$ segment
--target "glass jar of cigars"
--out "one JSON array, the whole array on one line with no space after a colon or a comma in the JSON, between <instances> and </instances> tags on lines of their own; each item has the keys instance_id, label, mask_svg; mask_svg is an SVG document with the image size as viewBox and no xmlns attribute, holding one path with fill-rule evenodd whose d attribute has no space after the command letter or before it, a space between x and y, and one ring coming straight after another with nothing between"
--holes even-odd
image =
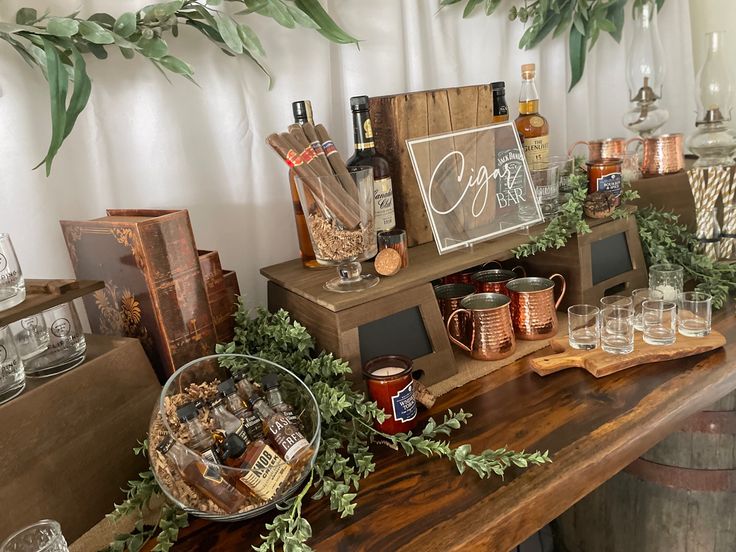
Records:
<instances>
[{"instance_id":1,"label":"glass jar of cigars","mask_svg":"<svg viewBox=\"0 0 736 552\"><path fill-rule=\"evenodd\" d=\"M153 413L149 430L148 451L153 474L167 497L190 514L211 520L234 521L246 519L263 513L294 494L311 470L320 444L320 415L316 400L307 386L292 372L270 361L246 355L224 354L205 357L192 361L175 372L164 385L159 402Z\"/></svg>"}]
</instances>

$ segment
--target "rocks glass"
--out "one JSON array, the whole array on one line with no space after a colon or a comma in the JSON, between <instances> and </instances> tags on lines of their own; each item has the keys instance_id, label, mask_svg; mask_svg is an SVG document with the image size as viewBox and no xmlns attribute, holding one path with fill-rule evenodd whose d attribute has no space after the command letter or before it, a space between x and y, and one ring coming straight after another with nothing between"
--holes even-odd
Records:
<instances>
[{"instance_id":1,"label":"rocks glass","mask_svg":"<svg viewBox=\"0 0 736 552\"><path fill-rule=\"evenodd\" d=\"M642 304L643 341L651 345L669 345L674 343L676 338L676 303L671 301L655 300L646 300Z\"/></svg>"},{"instance_id":2,"label":"rocks glass","mask_svg":"<svg viewBox=\"0 0 736 552\"><path fill-rule=\"evenodd\" d=\"M26 295L25 284L20 267L9 235L5 233L0 233L0 311L8 309L20 303L24 300Z\"/></svg>"},{"instance_id":3,"label":"rocks glass","mask_svg":"<svg viewBox=\"0 0 736 552\"><path fill-rule=\"evenodd\" d=\"M20 394L25 386L25 381L24 366L16 347L12 335L8 326L0 327L0 404L4 403Z\"/></svg>"},{"instance_id":4,"label":"rocks glass","mask_svg":"<svg viewBox=\"0 0 736 552\"><path fill-rule=\"evenodd\" d=\"M644 328L641 316L642 314L642 309L641 307L643 302L649 300L663 300L664 296L661 291L648 288L641 288L633 290L632 294L633 305L634 311L634 326L636 330L643 331Z\"/></svg>"},{"instance_id":5,"label":"rocks glass","mask_svg":"<svg viewBox=\"0 0 736 552\"><path fill-rule=\"evenodd\" d=\"M597 348L599 343L600 336L599 315L599 308L591 305L573 305L568 308L568 332L569 344L573 349L590 350Z\"/></svg>"},{"instance_id":6,"label":"rocks glass","mask_svg":"<svg viewBox=\"0 0 736 552\"><path fill-rule=\"evenodd\" d=\"M537 201L546 222L550 220L556 216L559 210L559 194L560 178L562 165L556 162L530 163L529 170ZM536 211L533 207L529 207L522 204L519 209L519 215L522 220L527 220L536 216Z\"/></svg>"},{"instance_id":7,"label":"rocks glass","mask_svg":"<svg viewBox=\"0 0 736 552\"><path fill-rule=\"evenodd\" d=\"M692 337L703 337L711 333L712 306L711 305L712 299L711 295L701 292L695 291L682 293L679 297L678 322L678 330L681 335Z\"/></svg>"},{"instance_id":8,"label":"rocks glass","mask_svg":"<svg viewBox=\"0 0 736 552\"><path fill-rule=\"evenodd\" d=\"M634 312L632 307L626 307L610 306L603 309L600 314L601 336L601 348L606 352L616 354L627 354L633 352L634 348L634 327L633 320Z\"/></svg>"},{"instance_id":9,"label":"rocks glass","mask_svg":"<svg viewBox=\"0 0 736 552\"><path fill-rule=\"evenodd\" d=\"M23 319L10 324L10 330L21 358L25 361L43 352L48 348L49 338L49 332L42 314L38 314Z\"/></svg>"},{"instance_id":10,"label":"rocks glass","mask_svg":"<svg viewBox=\"0 0 736 552\"><path fill-rule=\"evenodd\" d=\"M609 296L605 296L600 299L600 304L601 308L605 308L610 306L625 307L633 307L633 301L632 297L630 297L619 295L611 295Z\"/></svg>"},{"instance_id":11,"label":"rocks glass","mask_svg":"<svg viewBox=\"0 0 736 552\"><path fill-rule=\"evenodd\" d=\"M86 354L86 342L77 312L73 302L69 302L43 311L42 315L49 331L49 339L48 348L44 353L31 358L26 362L25 370L27 377L45 377L55 375L74 368L83 362Z\"/></svg>"},{"instance_id":12,"label":"rocks glass","mask_svg":"<svg viewBox=\"0 0 736 552\"><path fill-rule=\"evenodd\" d=\"M679 265L663 263L661 264L652 265L649 270L649 289L654 289L660 291L663 295L663 300L668 301L677 301L679 294L683 292L684 276L684 271L683 267Z\"/></svg>"},{"instance_id":13,"label":"rocks glass","mask_svg":"<svg viewBox=\"0 0 736 552\"><path fill-rule=\"evenodd\" d=\"M58 522L51 520L41 520L16 532L6 539L0 546L0 552L68 552L67 544Z\"/></svg>"}]
</instances>

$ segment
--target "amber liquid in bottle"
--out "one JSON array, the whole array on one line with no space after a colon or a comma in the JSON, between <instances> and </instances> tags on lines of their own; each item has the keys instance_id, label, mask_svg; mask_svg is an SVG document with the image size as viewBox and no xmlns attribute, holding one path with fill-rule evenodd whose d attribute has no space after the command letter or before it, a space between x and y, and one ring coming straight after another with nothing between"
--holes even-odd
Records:
<instances>
[{"instance_id":1,"label":"amber liquid in bottle","mask_svg":"<svg viewBox=\"0 0 736 552\"><path fill-rule=\"evenodd\" d=\"M505 97L505 82L502 81L492 82L492 95L493 103L492 124L501 123L509 121L509 117L508 106Z\"/></svg>"},{"instance_id":2,"label":"amber liquid in bottle","mask_svg":"<svg viewBox=\"0 0 736 552\"><path fill-rule=\"evenodd\" d=\"M519 115L515 121L516 128L522 138L527 163L533 168L535 165L546 164L549 158L549 125L547 121L539 112L539 97L535 83L535 64L527 64L522 66L522 82L519 100Z\"/></svg>"},{"instance_id":3,"label":"amber liquid in bottle","mask_svg":"<svg viewBox=\"0 0 736 552\"><path fill-rule=\"evenodd\" d=\"M295 170L289 169L289 182L295 220L301 259L302 263L305 268L323 268L316 259L311 240L304 212L300 201L299 194L295 178ZM307 122L313 123L311 103L308 99L292 103L293 114L294 112L295 123L300 124Z\"/></svg>"},{"instance_id":4,"label":"amber liquid in bottle","mask_svg":"<svg viewBox=\"0 0 736 552\"><path fill-rule=\"evenodd\" d=\"M252 493L264 500L272 500L282 489L292 468L283 461L273 449L261 439L251 442L245 441L234 435L228 435L226 443L227 454L225 461L226 465L245 471L236 473L235 487L242 493Z\"/></svg>"},{"instance_id":5,"label":"amber liquid in bottle","mask_svg":"<svg viewBox=\"0 0 736 552\"><path fill-rule=\"evenodd\" d=\"M262 421L265 429L280 454L288 464L299 465L301 460L310 456L312 451L309 443L296 426L290 422L284 414L274 411L262 398L254 396L249 399L254 411Z\"/></svg>"}]
</instances>

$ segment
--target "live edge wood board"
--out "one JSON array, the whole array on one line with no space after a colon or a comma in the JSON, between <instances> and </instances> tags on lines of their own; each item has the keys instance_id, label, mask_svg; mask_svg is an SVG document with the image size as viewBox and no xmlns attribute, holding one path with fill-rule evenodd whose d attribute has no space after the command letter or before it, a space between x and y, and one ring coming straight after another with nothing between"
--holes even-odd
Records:
<instances>
[{"instance_id":1,"label":"live edge wood board","mask_svg":"<svg viewBox=\"0 0 736 552\"><path fill-rule=\"evenodd\" d=\"M554 463L522 471L512 470L502 479L479 480L472 472L459 477L454 467L445 460L406 455L375 445L377 471L361 483L355 515L344 519L331 512L326 500L305 502L304 513L314 529L309 544L318 551L508 551L636 459L663 438L685 424L689 417L736 389L736 319L732 305L715 316L714 327L728 339L725 348L691 357L638 366L598 379L581 370L568 370L542 378L532 373L525 358L440 397L430 414L439 418L447 408L469 410L475 416L451 438L454 444L470 443L475 451L507 445L513 449L550 450ZM181 532L174 552L245 550L258 542L264 524L273 518L273 512L247 522L228 524L197 520Z\"/></svg>"}]
</instances>

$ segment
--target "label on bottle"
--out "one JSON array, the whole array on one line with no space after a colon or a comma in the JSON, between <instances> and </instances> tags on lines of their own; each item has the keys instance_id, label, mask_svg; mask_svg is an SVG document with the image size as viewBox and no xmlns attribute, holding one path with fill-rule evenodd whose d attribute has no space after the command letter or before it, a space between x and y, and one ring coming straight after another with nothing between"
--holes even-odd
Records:
<instances>
[{"instance_id":1,"label":"label on bottle","mask_svg":"<svg viewBox=\"0 0 736 552\"><path fill-rule=\"evenodd\" d=\"M269 428L272 434L274 442L282 453L284 460L289 463L305 448L309 446L308 442L298 429L281 413L276 413L268 419Z\"/></svg>"},{"instance_id":2,"label":"label on bottle","mask_svg":"<svg viewBox=\"0 0 736 552\"><path fill-rule=\"evenodd\" d=\"M365 119L365 120L363 124L363 128L365 135L366 138L373 138L372 124L370 118Z\"/></svg>"},{"instance_id":3,"label":"label on bottle","mask_svg":"<svg viewBox=\"0 0 736 552\"><path fill-rule=\"evenodd\" d=\"M218 464L219 463L217 458L215 454L212 450L208 448L201 453L201 455L206 461L214 464Z\"/></svg>"},{"instance_id":4,"label":"label on bottle","mask_svg":"<svg viewBox=\"0 0 736 552\"><path fill-rule=\"evenodd\" d=\"M497 150L496 159L496 167L500 174L496 181L497 182L496 193L496 200L497 204L500 209L526 202L525 188L524 183L523 154L517 149Z\"/></svg>"},{"instance_id":5,"label":"label on bottle","mask_svg":"<svg viewBox=\"0 0 736 552\"><path fill-rule=\"evenodd\" d=\"M417 407L415 398L413 392L413 381L411 381L395 395L391 397L393 412L393 416L396 421L403 422L407 422L413 420L417 414Z\"/></svg>"},{"instance_id":6,"label":"label on bottle","mask_svg":"<svg viewBox=\"0 0 736 552\"><path fill-rule=\"evenodd\" d=\"M392 181L390 177L374 180L374 205L375 227L377 232L394 229L396 225L392 186Z\"/></svg>"},{"instance_id":7,"label":"label on bottle","mask_svg":"<svg viewBox=\"0 0 736 552\"><path fill-rule=\"evenodd\" d=\"M287 478L290 471L290 466L283 461L271 447L265 444L263 449L250 467L245 475L241 477L241 481L258 496L264 500L271 500L275 495Z\"/></svg>"},{"instance_id":8,"label":"label on bottle","mask_svg":"<svg viewBox=\"0 0 736 552\"><path fill-rule=\"evenodd\" d=\"M544 119L538 116L532 116L529 120L530 125L536 128L540 128L540 127L544 126Z\"/></svg>"},{"instance_id":9,"label":"label on bottle","mask_svg":"<svg viewBox=\"0 0 736 552\"><path fill-rule=\"evenodd\" d=\"M549 156L549 135L536 137L525 137L523 145L527 162L531 168L536 164L544 163L548 162Z\"/></svg>"},{"instance_id":10,"label":"label on bottle","mask_svg":"<svg viewBox=\"0 0 736 552\"><path fill-rule=\"evenodd\" d=\"M622 174L619 172L613 172L597 179L596 184L596 191L612 193L615 197L619 197L622 192Z\"/></svg>"},{"instance_id":11,"label":"label on bottle","mask_svg":"<svg viewBox=\"0 0 736 552\"><path fill-rule=\"evenodd\" d=\"M257 415L250 410L248 410L243 413L242 418L246 433L251 441L255 441L258 439L263 437L263 423Z\"/></svg>"}]
</instances>

